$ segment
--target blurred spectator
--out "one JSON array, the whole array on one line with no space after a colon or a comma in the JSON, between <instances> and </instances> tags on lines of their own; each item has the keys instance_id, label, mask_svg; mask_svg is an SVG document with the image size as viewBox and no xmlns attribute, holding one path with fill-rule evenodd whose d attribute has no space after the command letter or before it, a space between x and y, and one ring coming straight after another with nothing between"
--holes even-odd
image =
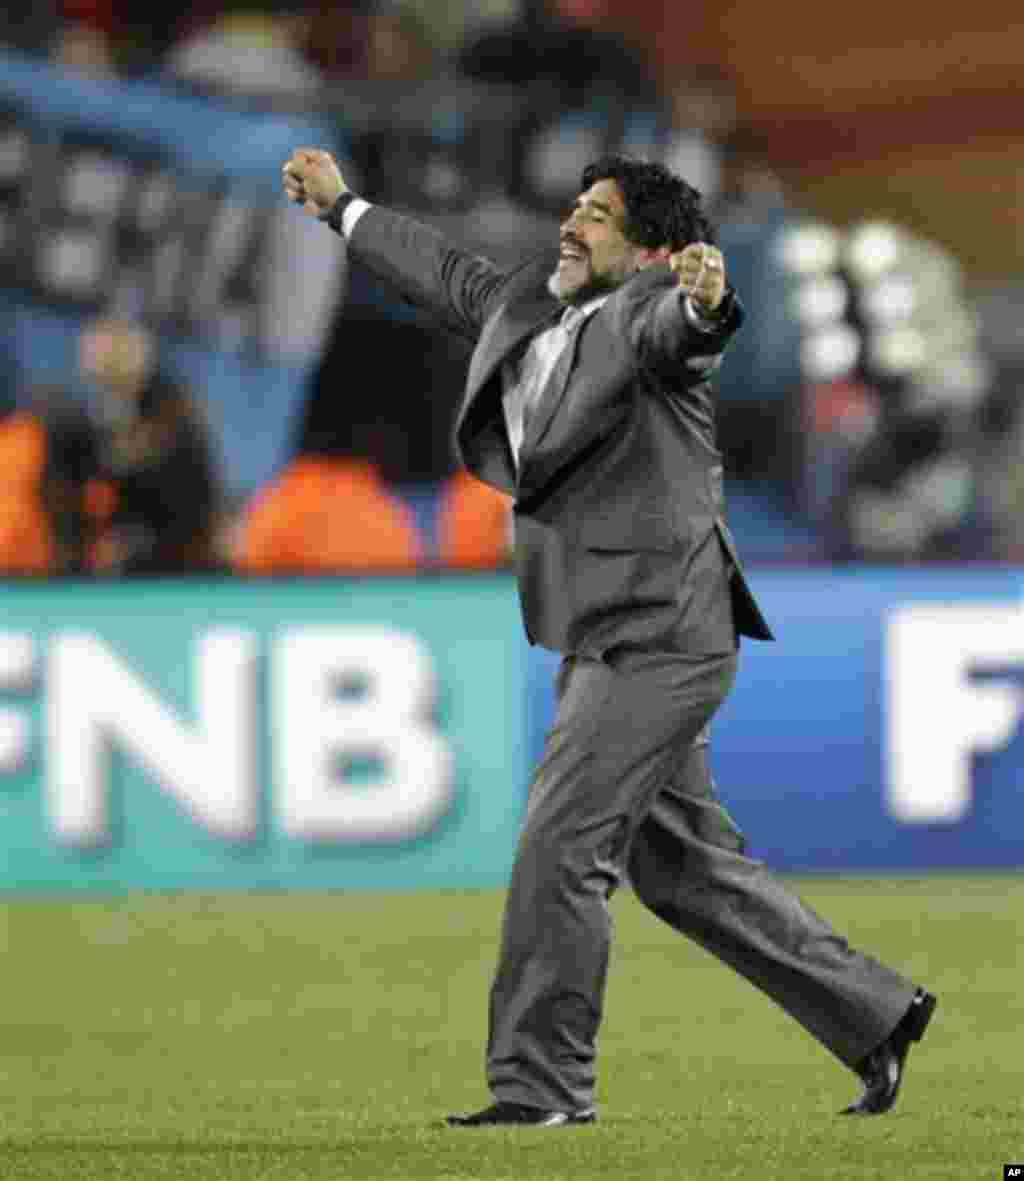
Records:
<instances>
[{"instance_id":1,"label":"blurred spectator","mask_svg":"<svg viewBox=\"0 0 1024 1181\"><path fill-rule=\"evenodd\" d=\"M80 24L112 34L115 30L122 14L120 10L122 6L120 0L58 0L58 13L65 22Z\"/></svg>"},{"instance_id":2,"label":"blurred spectator","mask_svg":"<svg viewBox=\"0 0 1024 1181\"><path fill-rule=\"evenodd\" d=\"M969 552L971 543L961 530L973 499L973 473L969 455L960 448L951 421L941 414L917 414L891 410L882 417L881 428L852 466L847 486L839 502L843 515L837 556L872 561L895 561L928 558L959 558L980 556Z\"/></svg>"},{"instance_id":3,"label":"blurred spectator","mask_svg":"<svg viewBox=\"0 0 1024 1181\"><path fill-rule=\"evenodd\" d=\"M97 473L110 489L110 515L94 547L89 565L99 572L126 574L177 574L212 569L216 564L214 541L217 528L220 493L206 434L187 394L158 370L155 341L145 330L128 322L102 318L87 326L80 337L79 360L82 372L92 381L99 396L99 416Z\"/></svg>"},{"instance_id":4,"label":"blurred spectator","mask_svg":"<svg viewBox=\"0 0 1024 1181\"><path fill-rule=\"evenodd\" d=\"M720 226L729 225L734 230L740 227L763 227L777 222L787 209L788 195L783 180L773 168L762 136L749 126L737 125L721 143L718 164L717 184L710 205L711 217Z\"/></svg>"},{"instance_id":5,"label":"blurred spectator","mask_svg":"<svg viewBox=\"0 0 1024 1181\"><path fill-rule=\"evenodd\" d=\"M0 335L0 571L7 573L81 573L85 567L85 555L92 536L87 513L87 483L96 473L96 433L84 410L62 391L25 388L25 377L16 358L12 333Z\"/></svg>"},{"instance_id":6,"label":"blurred spectator","mask_svg":"<svg viewBox=\"0 0 1024 1181\"><path fill-rule=\"evenodd\" d=\"M1013 280L996 283L979 291L974 301L984 352L993 365L991 391L982 413L982 437L978 458L979 498L993 527L995 556L1019 563L1024 561L1024 336L1019 328L1024 318L1024 284Z\"/></svg>"},{"instance_id":7,"label":"blurred spectator","mask_svg":"<svg viewBox=\"0 0 1024 1181\"><path fill-rule=\"evenodd\" d=\"M42 498L53 542L53 574L80 575L93 569L97 543L108 525L114 506L114 490L103 477L100 466L100 434L82 405L60 390L36 390L33 395L33 408L45 425L46 439L46 458L42 484Z\"/></svg>"},{"instance_id":8,"label":"blurred spectator","mask_svg":"<svg viewBox=\"0 0 1024 1181\"><path fill-rule=\"evenodd\" d=\"M480 28L457 53L458 70L467 77L487 84L523 87L543 83L554 90L558 104L568 107L584 105L594 90L613 91L621 102L652 106L656 101L656 89L651 72L641 56L619 36L604 29L609 9L608 0L550 0L545 4L528 4L520 17L510 22Z\"/></svg>"},{"instance_id":9,"label":"blurred spectator","mask_svg":"<svg viewBox=\"0 0 1024 1181\"><path fill-rule=\"evenodd\" d=\"M369 0L313 0L305 6L306 22L302 44L306 59L314 64L323 79L328 81L362 76L366 69L367 27L366 15Z\"/></svg>"},{"instance_id":10,"label":"blurred spectator","mask_svg":"<svg viewBox=\"0 0 1024 1181\"><path fill-rule=\"evenodd\" d=\"M8 408L0 417L0 572L7 574L46 574L53 571L55 558L52 529L43 506L43 479L46 462L46 432L43 422L33 413Z\"/></svg>"},{"instance_id":11,"label":"blurred spectator","mask_svg":"<svg viewBox=\"0 0 1024 1181\"><path fill-rule=\"evenodd\" d=\"M492 187L473 215L463 218L460 234L489 245L518 242L518 250L508 250L510 265L538 235L554 231L555 222L576 195L581 171L592 160L615 150L638 155L656 147L660 103L656 84L642 56L607 26L609 0L552 0L527 6L517 20L479 28L456 55L456 76L482 89L473 114L477 122L481 177Z\"/></svg>"},{"instance_id":12,"label":"blurred spectator","mask_svg":"<svg viewBox=\"0 0 1024 1181\"><path fill-rule=\"evenodd\" d=\"M982 453L982 460L979 464L979 493L992 526L994 556L1015 563L1024 563L1024 414L1020 411L1024 400L1024 381L1020 381L1016 391L1017 404L1011 421L1002 432L989 440Z\"/></svg>"},{"instance_id":13,"label":"blurred spectator","mask_svg":"<svg viewBox=\"0 0 1024 1181\"><path fill-rule=\"evenodd\" d=\"M320 94L325 83L355 79L406 80L429 75L436 57L424 23L405 5L372 3L367 0L316 0L291 6L254 0L238 9L208 12L186 29L164 60L167 72L205 91L269 99L306 101Z\"/></svg>"},{"instance_id":14,"label":"blurred spectator","mask_svg":"<svg viewBox=\"0 0 1024 1181\"><path fill-rule=\"evenodd\" d=\"M485 569L506 565L510 559L512 551L512 499L478 480L462 467L442 484L438 517L438 560L442 566Z\"/></svg>"},{"instance_id":15,"label":"blurred spectator","mask_svg":"<svg viewBox=\"0 0 1024 1181\"><path fill-rule=\"evenodd\" d=\"M900 227L880 222L854 224L845 234L811 222L793 227L780 246L795 281L790 299L803 328L805 420L812 428L806 441L807 483L816 515L831 529L830 547L837 558L885 561L985 557L989 543L988 529L978 512L977 466L991 375L964 297L960 268L947 252Z\"/></svg>"},{"instance_id":16,"label":"blurred spectator","mask_svg":"<svg viewBox=\"0 0 1024 1181\"><path fill-rule=\"evenodd\" d=\"M395 4L374 6L366 17L366 30L365 73L368 78L384 82L415 82L429 78L437 65L437 55L426 25L411 8Z\"/></svg>"},{"instance_id":17,"label":"blurred spectator","mask_svg":"<svg viewBox=\"0 0 1024 1181\"><path fill-rule=\"evenodd\" d=\"M413 569L421 562L422 550L411 513L384 483L372 461L354 457L301 452L271 484L258 493L242 517L233 565L241 574L316 573Z\"/></svg>"},{"instance_id":18,"label":"blurred spectator","mask_svg":"<svg viewBox=\"0 0 1024 1181\"><path fill-rule=\"evenodd\" d=\"M114 42L106 29L83 21L73 21L60 25L51 44L50 56L55 65L82 75L99 78L114 78L119 73Z\"/></svg>"},{"instance_id":19,"label":"blurred spectator","mask_svg":"<svg viewBox=\"0 0 1024 1181\"><path fill-rule=\"evenodd\" d=\"M51 37L49 49L51 60L69 70L92 77L115 77L149 67L166 47L168 37L180 18L181 6L172 7L172 0L150 0L141 14L128 0L56 0L56 33Z\"/></svg>"},{"instance_id":20,"label":"blurred spectator","mask_svg":"<svg viewBox=\"0 0 1024 1181\"><path fill-rule=\"evenodd\" d=\"M218 15L187 33L165 58L167 72L204 91L270 99L308 101L316 95L320 99L325 84L341 81L381 84L372 97L390 99L385 89L431 79L438 65L437 52L426 25L411 7L396 3L340 3L320 0L294 9L253 6ZM344 94L342 107L350 97L358 105L361 94Z\"/></svg>"},{"instance_id":21,"label":"blurred spectator","mask_svg":"<svg viewBox=\"0 0 1024 1181\"><path fill-rule=\"evenodd\" d=\"M480 25L501 23L515 18L522 9L521 0L377 0L378 6L411 11L421 21L435 47L446 55L453 54Z\"/></svg>"},{"instance_id":22,"label":"blurred spectator","mask_svg":"<svg viewBox=\"0 0 1024 1181\"><path fill-rule=\"evenodd\" d=\"M114 490L101 479L98 431L84 409L61 390L51 389L34 389L30 404L20 410L8 409L0 418L0 571L9 574L81 575L92 569L98 540L113 511Z\"/></svg>"},{"instance_id":23,"label":"blurred spectator","mask_svg":"<svg viewBox=\"0 0 1024 1181\"><path fill-rule=\"evenodd\" d=\"M668 123L662 153L664 163L700 191L709 207L713 207L722 183L723 157L737 128L737 103L734 84L728 73L716 65L701 65L681 70L673 76L665 100Z\"/></svg>"},{"instance_id":24,"label":"blurred spectator","mask_svg":"<svg viewBox=\"0 0 1024 1181\"><path fill-rule=\"evenodd\" d=\"M305 53L315 19L307 10L274 12L253 8L219 14L207 25L193 31L172 49L165 60L164 68L170 74L204 91L276 99L308 99L318 92L322 83L321 68ZM321 47L324 57L330 57L332 47L326 43Z\"/></svg>"}]
</instances>

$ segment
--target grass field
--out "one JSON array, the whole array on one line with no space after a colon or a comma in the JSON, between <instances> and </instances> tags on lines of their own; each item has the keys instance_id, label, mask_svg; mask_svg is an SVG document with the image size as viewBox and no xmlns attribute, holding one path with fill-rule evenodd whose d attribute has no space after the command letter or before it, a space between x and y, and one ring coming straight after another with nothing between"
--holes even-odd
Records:
<instances>
[{"instance_id":1,"label":"grass field","mask_svg":"<svg viewBox=\"0 0 1024 1181\"><path fill-rule=\"evenodd\" d=\"M451 1131L439 1125L444 1113L485 1103L480 1054L501 897L495 892L398 895L135 896L93 901L18 900L0 903L0 945L5 945L0 1023L0 1177L5 1181L128 1179L287 1181L378 1178L447 1181L590 1181L597 1179L842 1178L967 1181L1002 1178L1002 1163L1024 1160L1022 1065L1024 881L1009 876L871 882L804 879L799 892L860 944L933 988L941 1003L926 1041L911 1054L908 1082L897 1109L887 1117L851 1121L834 1115L859 1089L854 1078L742 980L656 922L626 895L615 903L618 938L601 1041L600 1125L573 1129Z\"/></svg>"}]
</instances>

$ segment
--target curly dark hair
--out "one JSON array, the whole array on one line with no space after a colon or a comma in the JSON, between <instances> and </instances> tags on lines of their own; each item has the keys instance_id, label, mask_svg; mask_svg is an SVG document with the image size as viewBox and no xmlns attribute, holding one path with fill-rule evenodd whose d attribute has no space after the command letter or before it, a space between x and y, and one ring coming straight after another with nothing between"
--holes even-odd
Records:
<instances>
[{"instance_id":1,"label":"curly dark hair","mask_svg":"<svg viewBox=\"0 0 1024 1181\"><path fill-rule=\"evenodd\" d=\"M667 245L676 253L692 242L715 243L715 231L701 205L701 193L660 163L642 161L619 155L609 155L594 162L585 169L582 176L582 192L600 180L612 179L619 185L626 206L625 235L634 244L652 249Z\"/></svg>"}]
</instances>

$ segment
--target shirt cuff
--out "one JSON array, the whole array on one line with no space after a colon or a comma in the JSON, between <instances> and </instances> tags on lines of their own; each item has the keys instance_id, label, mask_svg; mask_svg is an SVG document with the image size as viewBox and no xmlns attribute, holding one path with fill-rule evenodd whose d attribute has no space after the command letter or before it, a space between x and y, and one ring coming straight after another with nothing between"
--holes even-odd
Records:
<instances>
[{"instance_id":1,"label":"shirt cuff","mask_svg":"<svg viewBox=\"0 0 1024 1181\"><path fill-rule=\"evenodd\" d=\"M344 212L342 224L342 232L347 239L354 230L357 223L364 213L371 209L371 203L361 198L355 198L348 206Z\"/></svg>"},{"instance_id":2,"label":"shirt cuff","mask_svg":"<svg viewBox=\"0 0 1024 1181\"><path fill-rule=\"evenodd\" d=\"M688 323L699 332L710 335L719 332L728 316L731 304L731 292L727 291L723 300L716 312L712 313L705 312L698 308L688 295L683 298L684 313Z\"/></svg>"}]
</instances>

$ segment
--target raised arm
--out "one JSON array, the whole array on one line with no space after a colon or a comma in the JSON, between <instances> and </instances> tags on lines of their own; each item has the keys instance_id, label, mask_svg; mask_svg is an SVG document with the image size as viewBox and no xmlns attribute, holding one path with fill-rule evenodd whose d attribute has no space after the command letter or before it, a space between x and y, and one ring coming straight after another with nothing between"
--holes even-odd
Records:
<instances>
[{"instance_id":1,"label":"raised arm","mask_svg":"<svg viewBox=\"0 0 1024 1181\"><path fill-rule=\"evenodd\" d=\"M697 379L714 369L727 343L742 321L742 310L734 293L728 286L723 256L717 247L698 242L669 257L667 261L676 279L676 286L664 288L652 302L647 313L633 321L634 344L639 354L653 367L674 369L686 361L691 376ZM700 366L690 363L697 360L703 362Z\"/></svg>"},{"instance_id":2,"label":"raised arm","mask_svg":"<svg viewBox=\"0 0 1024 1181\"><path fill-rule=\"evenodd\" d=\"M504 282L505 275L489 261L457 248L436 230L413 219L356 198L349 189L334 158L324 150L299 147L281 168L285 194L305 211L344 235L354 256L376 274L394 285L409 301L424 306L444 320L448 327L476 339Z\"/></svg>"}]
</instances>

